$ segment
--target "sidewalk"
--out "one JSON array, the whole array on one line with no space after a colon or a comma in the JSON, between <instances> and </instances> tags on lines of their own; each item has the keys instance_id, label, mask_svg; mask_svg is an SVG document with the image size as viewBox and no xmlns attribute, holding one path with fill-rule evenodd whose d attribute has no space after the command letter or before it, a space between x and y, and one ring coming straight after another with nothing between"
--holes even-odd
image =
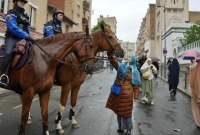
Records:
<instances>
[{"instance_id":1,"label":"sidewalk","mask_svg":"<svg viewBox=\"0 0 200 135\"><path fill-rule=\"evenodd\" d=\"M191 93L188 93L187 90L181 87L180 86L179 84L178 89L178 90L187 95L191 97ZM160 76L158 76L158 77L167 83L167 79L164 78Z\"/></svg>"},{"instance_id":2,"label":"sidewalk","mask_svg":"<svg viewBox=\"0 0 200 135\"><path fill-rule=\"evenodd\" d=\"M11 92L11 91L1 88L0 89L0 95Z\"/></svg>"}]
</instances>

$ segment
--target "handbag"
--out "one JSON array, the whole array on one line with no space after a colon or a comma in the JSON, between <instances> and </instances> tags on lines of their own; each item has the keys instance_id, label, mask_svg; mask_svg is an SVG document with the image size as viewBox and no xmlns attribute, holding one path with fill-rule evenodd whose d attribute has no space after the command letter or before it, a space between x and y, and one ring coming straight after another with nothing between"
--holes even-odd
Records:
<instances>
[{"instance_id":1,"label":"handbag","mask_svg":"<svg viewBox=\"0 0 200 135\"><path fill-rule=\"evenodd\" d=\"M123 83L124 83L129 73L127 73L127 75L122 84L117 84L115 81L111 87L111 92L116 95L120 95Z\"/></svg>"},{"instance_id":2,"label":"handbag","mask_svg":"<svg viewBox=\"0 0 200 135\"><path fill-rule=\"evenodd\" d=\"M142 74L142 77L147 80L147 78L148 80L151 74L151 70L149 68L147 71Z\"/></svg>"}]
</instances>

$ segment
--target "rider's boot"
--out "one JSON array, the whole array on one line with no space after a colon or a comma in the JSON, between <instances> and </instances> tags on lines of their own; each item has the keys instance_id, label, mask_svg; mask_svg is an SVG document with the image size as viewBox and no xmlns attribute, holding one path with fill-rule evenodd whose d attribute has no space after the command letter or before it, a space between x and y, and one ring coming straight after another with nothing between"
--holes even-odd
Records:
<instances>
[{"instance_id":1,"label":"rider's boot","mask_svg":"<svg viewBox=\"0 0 200 135\"><path fill-rule=\"evenodd\" d=\"M4 58L2 64L2 73L0 77L0 85L4 86L4 87L8 85L9 83L9 76L8 78L7 73L10 63L10 62L12 58L11 56L4 56Z\"/></svg>"}]
</instances>

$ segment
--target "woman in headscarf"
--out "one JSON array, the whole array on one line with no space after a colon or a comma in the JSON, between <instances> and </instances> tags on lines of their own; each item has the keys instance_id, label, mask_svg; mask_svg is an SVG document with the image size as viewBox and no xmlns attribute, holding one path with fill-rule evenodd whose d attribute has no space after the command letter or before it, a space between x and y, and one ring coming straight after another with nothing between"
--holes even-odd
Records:
<instances>
[{"instance_id":1,"label":"woman in headscarf","mask_svg":"<svg viewBox=\"0 0 200 135\"><path fill-rule=\"evenodd\" d=\"M133 127L132 122L132 117L133 103L133 99L138 100L140 92L139 89L139 85L141 85L140 73L139 72L137 69L136 64L136 58L133 56L131 56L131 60L126 60L126 62L122 62L122 63L117 62L113 55L108 53L108 57L111 63L117 71L117 75L115 81L116 83L121 84L122 84L122 87L120 95L116 95L111 92L108 99L106 106L108 108L112 110L117 116L118 124L118 128L117 132L121 133L125 131L123 130L126 130L126 135L131 135L131 131ZM129 64L128 62L130 62L130 66Z\"/></svg>"},{"instance_id":2,"label":"woman in headscarf","mask_svg":"<svg viewBox=\"0 0 200 135\"><path fill-rule=\"evenodd\" d=\"M199 74L200 70L200 62L197 62L197 64L195 68L191 71L189 78L189 83L191 87L192 93L191 103L193 116L196 124L198 128L199 126L200 128L200 84L199 86L200 78Z\"/></svg>"},{"instance_id":3,"label":"woman in headscarf","mask_svg":"<svg viewBox=\"0 0 200 135\"><path fill-rule=\"evenodd\" d=\"M152 63L152 61L149 57L144 64L142 66L140 70L142 74L145 74L146 72L150 72L149 73L148 77L142 77L142 103L149 103L153 105L154 104L153 100L154 102L154 96L153 92L155 88L155 74L157 74L157 70L155 66Z\"/></svg>"},{"instance_id":4,"label":"woman in headscarf","mask_svg":"<svg viewBox=\"0 0 200 135\"><path fill-rule=\"evenodd\" d=\"M172 62L169 68L169 74L168 78L169 76L168 80L170 93L172 95L176 95L177 89L179 82L179 76L180 68L178 60L175 58L172 60Z\"/></svg>"}]
</instances>

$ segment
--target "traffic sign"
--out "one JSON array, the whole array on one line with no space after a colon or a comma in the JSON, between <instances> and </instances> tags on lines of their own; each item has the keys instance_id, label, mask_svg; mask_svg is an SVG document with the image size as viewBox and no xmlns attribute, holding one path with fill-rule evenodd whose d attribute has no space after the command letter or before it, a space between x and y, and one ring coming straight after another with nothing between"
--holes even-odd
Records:
<instances>
[{"instance_id":1,"label":"traffic sign","mask_svg":"<svg viewBox=\"0 0 200 135\"><path fill-rule=\"evenodd\" d=\"M163 48L163 55L166 55L167 53L167 49L165 48Z\"/></svg>"}]
</instances>

